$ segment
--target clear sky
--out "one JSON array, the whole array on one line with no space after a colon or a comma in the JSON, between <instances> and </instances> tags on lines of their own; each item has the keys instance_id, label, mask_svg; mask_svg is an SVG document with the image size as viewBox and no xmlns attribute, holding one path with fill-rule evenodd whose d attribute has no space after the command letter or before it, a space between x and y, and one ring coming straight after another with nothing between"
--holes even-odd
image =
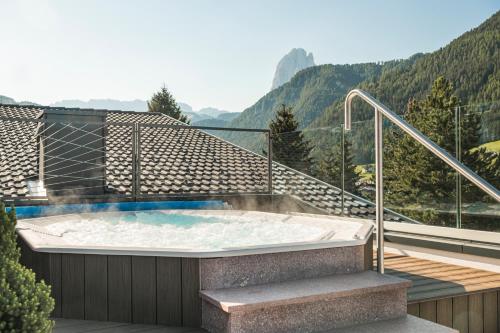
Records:
<instances>
[{"instance_id":1,"label":"clear sky","mask_svg":"<svg viewBox=\"0 0 500 333\"><path fill-rule=\"evenodd\" d=\"M443 46L462 33L476 26L500 9L500 0L399 0L359 1L307 0L303 1L243 0L116 1L98 0L38 0L28 1L0 0L0 95L47 104L64 99L111 98L125 100L150 98L151 94L165 83L177 100L191 104L195 109L211 106L233 111L241 111L252 104L269 91L276 64L291 48L301 47L314 54L316 63L354 63L405 58L417 52L429 52Z\"/></svg>"}]
</instances>

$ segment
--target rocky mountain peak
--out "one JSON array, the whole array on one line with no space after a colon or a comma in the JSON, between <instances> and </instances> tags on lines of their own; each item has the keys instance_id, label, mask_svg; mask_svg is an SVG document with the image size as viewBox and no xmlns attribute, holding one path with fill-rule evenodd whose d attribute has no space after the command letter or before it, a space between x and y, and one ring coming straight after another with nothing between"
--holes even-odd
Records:
<instances>
[{"instance_id":1,"label":"rocky mountain peak","mask_svg":"<svg viewBox=\"0 0 500 333\"><path fill-rule=\"evenodd\" d=\"M272 90L277 88L290 80L297 72L301 70L315 65L314 58L312 53L307 54L305 50L301 48L294 48L280 60L277 66L274 77L271 89Z\"/></svg>"}]
</instances>

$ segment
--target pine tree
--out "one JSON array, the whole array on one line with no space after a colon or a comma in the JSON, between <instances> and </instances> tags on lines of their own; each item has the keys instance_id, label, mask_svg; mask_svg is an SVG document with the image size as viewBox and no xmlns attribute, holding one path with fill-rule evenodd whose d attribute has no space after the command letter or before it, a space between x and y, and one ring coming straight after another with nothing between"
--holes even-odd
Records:
<instances>
[{"instance_id":1,"label":"pine tree","mask_svg":"<svg viewBox=\"0 0 500 333\"><path fill-rule=\"evenodd\" d=\"M384 150L384 171L387 200L393 204L404 205L414 203L430 203L434 204L446 202L453 203L455 199L456 185L456 174L451 168L416 141L398 129L392 129L385 135ZM455 114L459 102L457 97L453 94L453 88L450 82L440 76L433 84L430 94L423 101L410 100L405 115L407 121L452 155L456 155ZM471 149L479 144L481 126L478 115L471 114L462 118L460 125L462 132L461 139L462 145L461 156L463 163L490 182L498 184L498 180L500 176L499 160L495 153L488 152L484 149ZM465 197L477 197L479 191L472 185L467 183L462 189Z\"/></svg>"},{"instance_id":2,"label":"pine tree","mask_svg":"<svg viewBox=\"0 0 500 333\"><path fill-rule=\"evenodd\" d=\"M15 231L16 225L15 209L12 206L9 213L6 213L4 202L0 202L0 252L2 256L8 259L17 261L20 257L20 251L18 247L16 242L17 236Z\"/></svg>"},{"instance_id":3,"label":"pine tree","mask_svg":"<svg viewBox=\"0 0 500 333\"><path fill-rule=\"evenodd\" d=\"M186 115L183 115L181 110L179 106L172 95L164 85L160 90L160 91L154 94L153 95L150 101L147 102L148 107L148 111L153 112L158 112L167 115L184 123L189 124L189 121Z\"/></svg>"},{"instance_id":4,"label":"pine tree","mask_svg":"<svg viewBox=\"0 0 500 333\"><path fill-rule=\"evenodd\" d=\"M318 172L318 178L330 184L340 188L342 180L342 151L341 142L339 142L323 155L319 163ZM357 185L360 179L359 175L355 170L356 166L353 162L352 148L350 140L344 139L344 189L350 193L359 194L359 189Z\"/></svg>"},{"instance_id":5,"label":"pine tree","mask_svg":"<svg viewBox=\"0 0 500 333\"><path fill-rule=\"evenodd\" d=\"M22 265L19 261L20 257L20 250L16 243L17 237L15 232L16 220L15 210L13 208L7 215L4 204L0 202L0 318L0 332L10 332L14 333L21 332L47 333L52 332L54 323L49 317L54 307L54 301L50 295L50 287L43 281L37 281L35 277L35 273Z\"/></svg>"},{"instance_id":6,"label":"pine tree","mask_svg":"<svg viewBox=\"0 0 500 333\"><path fill-rule=\"evenodd\" d=\"M312 158L310 155L312 148L309 143L304 137L302 132L298 128L298 122L296 121L292 112L292 108L282 104L278 111L277 111L275 119L271 121L269 127L271 131L272 141L272 150L273 160L288 166L294 169L308 174L311 172Z\"/></svg>"}]
</instances>

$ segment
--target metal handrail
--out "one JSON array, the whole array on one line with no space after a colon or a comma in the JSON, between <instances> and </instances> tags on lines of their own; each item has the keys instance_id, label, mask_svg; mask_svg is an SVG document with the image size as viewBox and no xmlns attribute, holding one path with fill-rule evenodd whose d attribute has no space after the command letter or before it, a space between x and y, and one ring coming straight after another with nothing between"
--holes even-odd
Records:
<instances>
[{"instance_id":1,"label":"metal handrail","mask_svg":"<svg viewBox=\"0 0 500 333\"><path fill-rule=\"evenodd\" d=\"M382 134L383 115L400 128L459 173L497 201L500 202L500 191L474 172L443 149L380 102L368 93L359 89L353 89L347 95L345 101L344 118L344 125L346 130L351 130L351 106L353 98L357 96L361 98L373 107L375 112L375 142L376 196L377 251L377 269L379 273L384 273L384 256L383 250L384 246L383 213L383 185L382 170L383 166L382 155L382 145L383 141Z\"/></svg>"}]
</instances>

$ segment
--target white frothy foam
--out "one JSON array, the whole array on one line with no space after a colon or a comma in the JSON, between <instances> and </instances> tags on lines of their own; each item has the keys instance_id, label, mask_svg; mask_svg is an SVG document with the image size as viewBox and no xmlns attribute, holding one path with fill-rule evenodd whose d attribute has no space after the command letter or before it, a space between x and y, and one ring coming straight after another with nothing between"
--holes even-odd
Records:
<instances>
[{"instance_id":1,"label":"white frothy foam","mask_svg":"<svg viewBox=\"0 0 500 333\"><path fill-rule=\"evenodd\" d=\"M262 216L209 216L205 215L165 213L159 212L148 212L101 214L93 216L85 216L51 224L45 227L50 232L60 234L67 243L75 245L85 245L127 247L171 248L201 250L213 250L226 248L313 241L320 240L335 233L335 228L341 233L348 231L352 236L352 230L346 231L346 223L328 223L328 228L320 224L298 223L294 222L290 223L287 219ZM355 224L347 228L356 230L360 226Z\"/></svg>"}]
</instances>

